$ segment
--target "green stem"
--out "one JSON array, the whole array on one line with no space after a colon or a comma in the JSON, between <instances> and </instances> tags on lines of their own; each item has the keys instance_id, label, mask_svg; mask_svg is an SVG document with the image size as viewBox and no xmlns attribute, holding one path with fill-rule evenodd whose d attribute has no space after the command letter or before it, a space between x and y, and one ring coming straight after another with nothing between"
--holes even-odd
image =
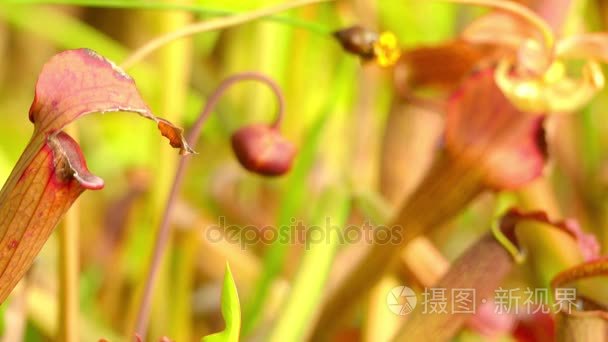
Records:
<instances>
[{"instance_id":1,"label":"green stem","mask_svg":"<svg viewBox=\"0 0 608 342\"><path fill-rule=\"evenodd\" d=\"M166 119L172 122L181 122L185 111L190 78L192 69L192 40L173 41L159 49L156 55L158 59L158 67L165 91L160 92L160 109ZM180 308L180 304L167 298L173 284L168 261L176 250L173 245L173 239L170 235L167 248L167 258L161 258L161 269L154 285L157 289L151 314L151 322L162 322L166 319L166 315L174 305ZM162 212L168 198L171 185L171 180L176 171L177 160L178 156L167 149L160 149L157 167L157 180L152 192L152 207L155 213ZM158 12L156 17L159 24L158 32L162 34L173 32L189 25L193 20L192 15L186 12ZM175 335L170 324L151 324L149 332L151 339L170 333L172 337L178 340L190 340L184 334L188 333L184 330L181 335ZM180 312L174 311L173 316L179 316ZM181 2L172 0L172 4Z\"/></svg>"},{"instance_id":2,"label":"green stem","mask_svg":"<svg viewBox=\"0 0 608 342\"><path fill-rule=\"evenodd\" d=\"M79 330L78 320L79 310L79 283L78 279L79 263L79 242L80 220L80 206L76 201L65 215L63 226L59 230L59 253L58 257L59 277L59 303L58 330L57 332L58 340L68 342L77 342ZM69 134L77 140L77 128L74 126L68 128Z\"/></svg>"},{"instance_id":3,"label":"green stem","mask_svg":"<svg viewBox=\"0 0 608 342\"><path fill-rule=\"evenodd\" d=\"M330 188L327 192L330 196L326 196L315 220L315 227L323 228L322 241L316 242L307 239L306 244L307 248L300 266L286 305L278 316L278 321L270 335L269 341L292 341L303 340L306 329L310 324L315 308L319 305L335 254L341 242L342 236L336 229L342 229L347 220L350 207L348 195Z\"/></svg>"},{"instance_id":4,"label":"green stem","mask_svg":"<svg viewBox=\"0 0 608 342\"><path fill-rule=\"evenodd\" d=\"M453 217L484 189L479 172L464 162L452 158L446 155L440 155L425 178L411 197L404 205L389 225L392 237L399 239L385 245L377 244L371 244L367 250L358 258L350 263L340 279L334 279L334 284L330 286L312 338L314 340L323 339L329 335L339 322L347 318L349 311L380 279L386 271L393 267L397 257L412 239L424 233L428 233L449 219Z\"/></svg>"},{"instance_id":5,"label":"green stem","mask_svg":"<svg viewBox=\"0 0 608 342\"><path fill-rule=\"evenodd\" d=\"M218 16L233 15L239 13L238 11L214 8L198 5L179 4L173 3L132 1L116 0L19 0L7 0L8 4L13 3L23 5L69 5L89 7L126 9L158 10L161 11L184 11L199 14ZM301 28L320 35L328 35L333 31L326 27L317 23L284 16L269 16L260 20L267 20Z\"/></svg>"},{"instance_id":6,"label":"green stem","mask_svg":"<svg viewBox=\"0 0 608 342\"><path fill-rule=\"evenodd\" d=\"M143 59L151 53L161 47L175 40L208 31L218 30L256 20L281 12L291 9L308 5L325 2L334 1L332 0L295 0L290 2L263 8L252 11L204 21L189 25L177 30L156 38L150 41L138 49L122 63L122 67L126 69L130 67L137 62Z\"/></svg>"}]
</instances>

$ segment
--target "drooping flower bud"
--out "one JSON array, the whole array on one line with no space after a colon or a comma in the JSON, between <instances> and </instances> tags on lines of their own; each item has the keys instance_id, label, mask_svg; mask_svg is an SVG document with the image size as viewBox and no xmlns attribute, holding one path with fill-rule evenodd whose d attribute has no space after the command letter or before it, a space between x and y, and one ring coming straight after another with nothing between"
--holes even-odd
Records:
<instances>
[{"instance_id":1,"label":"drooping flower bud","mask_svg":"<svg viewBox=\"0 0 608 342\"><path fill-rule=\"evenodd\" d=\"M370 60L375 59L378 65L385 67L394 65L400 57L401 53L397 43L397 38L394 33L387 31L379 34L375 31L364 28L360 26L353 26L348 28L336 31L333 35L340 43L345 50L360 57L364 60Z\"/></svg>"},{"instance_id":2,"label":"drooping flower bud","mask_svg":"<svg viewBox=\"0 0 608 342\"><path fill-rule=\"evenodd\" d=\"M292 143L285 139L275 127L262 124L255 124L243 127L234 133L231 140L234 153L242 166L249 171L266 176L277 176L286 173L291 167L296 151Z\"/></svg>"},{"instance_id":3,"label":"drooping flower bud","mask_svg":"<svg viewBox=\"0 0 608 342\"><path fill-rule=\"evenodd\" d=\"M344 49L349 52L359 56L364 59L372 59L375 57L374 46L379 37L378 33L359 26L352 26L335 32L333 33L334 37L338 40Z\"/></svg>"}]
</instances>

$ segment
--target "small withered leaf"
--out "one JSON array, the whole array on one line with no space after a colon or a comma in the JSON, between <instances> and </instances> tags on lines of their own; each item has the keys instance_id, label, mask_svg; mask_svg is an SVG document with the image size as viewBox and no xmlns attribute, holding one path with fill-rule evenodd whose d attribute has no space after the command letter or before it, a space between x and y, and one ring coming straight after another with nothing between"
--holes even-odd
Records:
<instances>
[{"instance_id":1,"label":"small withered leaf","mask_svg":"<svg viewBox=\"0 0 608 342\"><path fill-rule=\"evenodd\" d=\"M180 149L180 154L185 155L195 153L195 151L190 148L183 135L183 129L179 128L168 121L164 119L159 118L157 126L162 135L168 139L172 147Z\"/></svg>"}]
</instances>

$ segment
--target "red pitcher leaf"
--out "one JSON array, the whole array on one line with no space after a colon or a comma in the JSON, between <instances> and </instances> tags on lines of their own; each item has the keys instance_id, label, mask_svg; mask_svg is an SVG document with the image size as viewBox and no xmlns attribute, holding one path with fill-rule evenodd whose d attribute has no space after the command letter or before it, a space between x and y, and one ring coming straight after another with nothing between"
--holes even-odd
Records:
<instances>
[{"instance_id":1,"label":"red pitcher leaf","mask_svg":"<svg viewBox=\"0 0 608 342\"><path fill-rule=\"evenodd\" d=\"M553 341L555 340L555 321L552 315L539 310L532 313L521 313L517 315L517 324L513 331L512 335L515 340L519 342Z\"/></svg>"},{"instance_id":2,"label":"red pitcher leaf","mask_svg":"<svg viewBox=\"0 0 608 342\"><path fill-rule=\"evenodd\" d=\"M502 317L497 316L492 301L485 301L491 297L492 293L500 284L515 264L513 257L507 252L502 243L493 235L489 233L475 243L453 262L447 273L433 288L445 289L446 302L455 305L451 296L455 293L450 289L474 289L475 295L472 299L476 304L477 311L462 312L456 313L449 309L443 313L432 313L426 312L424 307L415 309L401 330L397 340L418 340L423 336L428 336L432 333L439 340L449 340L463 325L468 320L469 326L480 332L488 335L508 331L514 326L514 317L501 312ZM522 213L516 210L510 210L500 219L499 230L513 244L520 248L516 233L522 223L529 221L536 221L547 224L554 224L558 228L573 236L576 234L563 222L551 223L545 213L537 212Z\"/></svg>"},{"instance_id":3,"label":"red pitcher leaf","mask_svg":"<svg viewBox=\"0 0 608 342\"><path fill-rule=\"evenodd\" d=\"M169 139L172 146L180 149L181 154L187 154L193 152L181 134L182 130L167 121L158 118L154 116L140 95L132 78L113 63L89 49L78 49L65 51L56 55L44 65L37 82L34 101L31 106L29 114L30 119L35 125L35 134L41 134L47 136L61 130L68 124L83 115L91 113L120 111L135 112L157 123L163 134Z\"/></svg>"},{"instance_id":4,"label":"red pitcher leaf","mask_svg":"<svg viewBox=\"0 0 608 342\"><path fill-rule=\"evenodd\" d=\"M557 341L585 341L604 342L608 341L608 312L604 311L596 310L594 311L573 311L569 313L565 312L560 312L557 316L556 323L557 327L556 331Z\"/></svg>"},{"instance_id":5,"label":"red pitcher leaf","mask_svg":"<svg viewBox=\"0 0 608 342\"><path fill-rule=\"evenodd\" d=\"M13 187L3 189L0 205L0 302L4 301L10 292L25 273L60 219L79 195L86 189L99 189L103 187L103 180L89 173L79 147L75 141L62 131L53 136L37 151L33 153L33 157Z\"/></svg>"},{"instance_id":6,"label":"red pitcher leaf","mask_svg":"<svg viewBox=\"0 0 608 342\"><path fill-rule=\"evenodd\" d=\"M337 281L337 285L330 288L315 329L320 332L312 338L322 338L324 331L329 331L339 320L356 300L362 297L366 291L378 281L384 271L391 267L394 259L411 239L423 233L428 233L457 214L482 191L489 187L501 189L520 186L540 175L545 161L544 140L540 139L542 131L542 116L523 113L514 107L504 96L493 81L493 69L487 69L469 77L449 102L446 114L445 153L438 155L424 178L401 208L397 210L389 226L400 228L403 233L400 243L387 245L373 244L350 263Z\"/></svg>"},{"instance_id":7,"label":"red pitcher leaf","mask_svg":"<svg viewBox=\"0 0 608 342\"><path fill-rule=\"evenodd\" d=\"M599 301L595 298L590 298L590 296L582 296L577 293L577 300L582 302L584 307L572 307L568 305L560 306L561 309L557 316L557 334L563 340L606 341L608 334L608 303ZM601 276L605 277L608 276L608 257L604 257L592 261L588 261L566 270L560 273L552 279L551 286L555 292L555 296L557 296L558 290L568 286L568 284ZM601 297L600 293L606 293L605 281L600 281L592 290L589 294Z\"/></svg>"},{"instance_id":8,"label":"red pitcher leaf","mask_svg":"<svg viewBox=\"0 0 608 342\"><path fill-rule=\"evenodd\" d=\"M587 278L599 276L608 276L608 256L583 263L560 273L552 280L551 284L552 288L557 288L568 283Z\"/></svg>"},{"instance_id":9,"label":"red pitcher leaf","mask_svg":"<svg viewBox=\"0 0 608 342\"><path fill-rule=\"evenodd\" d=\"M511 209L505 216L502 228L507 236L511 235L517 237L514 241L515 245L526 252L526 263L534 272L538 286L546 288L550 286L551 281L560 283L574 281L599 270L590 266L579 269L574 266L586 261L585 265L599 265L600 269L607 266L593 262L599 258L599 243L593 235L582 231L572 220L554 221L549 220L546 214L539 211L524 213ZM594 302L608 303L606 283L600 279L589 279L576 284L582 296ZM562 274L572 278L561 281ZM582 271L590 273L577 274ZM574 276L580 277L575 280ZM566 235L557 232L567 233Z\"/></svg>"},{"instance_id":10,"label":"red pitcher leaf","mask_svg":"<svg viewBox=\"0 0 608 342\"><path fill-rule=\"evenodd\" d=\"M510 209L505 215L502 222L502 228L506 235L512 235L511 239L518 246L517 240L514 235L516 227L521 223L525 221L531 221L547 225L564 232L570 235L577 243L581 254L585 260L589 261L599 257L600 246L595 235L583 231L575 220L569 219L558 221L551 220L545 212L541 211L523 212L516 209Z\"/></svg>"},{"instance_id":11,"label":"red pitcher leaf","mask_svg":"<svg viewBox=\"0 0 608 342\"><path fill-rule=\"evenodd\" d=\"M468 77L459 90L453 94L448 103L446 115L446 149L452 156L480 169L487 186L499 189L508 189L520 187L539 176L542 172L546 157L543 123L543 115L524 113L511 104L494 82L494 69L487 69Z\"/></svg>"},{"instance_id":12,"label":"red pitcher leaf","mask_svg":"<svg viewBox=\"0 0 608 342\"><path fill-rule=\"evenodd\" d=\"M90 173L87 167L86 162L78 144L73 139L63 132L49 138L49 143L55 153L57 162L65 161L65 165L61 164L56 165L61 168L55 173L60 174L65 179L72 177L82 185L86 189L97 190L103 188L104 184L102 179Z\"/></svg>"},{"instance_id":13,"label":"red pitcher leaf","mask_svg":"<svg viewBox=\"0 0 608 342\"><path fill-rule=\"evenodd\" d=\"M576 239L577 243L585 261L591 261L599 258L600 254L600 245L595 235L588 233L584 232L581 228L577 221L570 219L569 219L557 224L563 226L563 229L568 232Z\"/></svg>"},{"instance_id":14,"label":"red pitcher leaf","mask_svg":"<svg viewBox=\"0 0 608 342\"><path fill-rule=\"evenodd\" d=\"M162 134L168 138L172 146L180 149L181 154L193 152L183 138L181 129L165 120L154 116L139 94L132 79L111 62L90 50L81 49L62 52L53 57L43 68L36 85L35 97L29 112L29 117L36 127L32 137L0 193L0 302L4 301L10 292L29 267L58 222L74 201L86 189L94 190L103 188L103 181L89 172L79 146L75 141L62 131L65 126L83 115L96 112L126 111L135 112L157 123Z\"/></svg>"},{"instance_id":15,"label":"red pitcher leaf","mask_svg":"<svg viewBox=\"0 0 608 342\"><path fill-rule=\"evenodd\" d=\"M474 68L481 61L487 58L491 59L496 52L495 47L490 45L473 45L461 40L456 40L436 46L421 47L403 51L402 55L395 66L394 75L394 84L400 95L408 95L411 88L422 87L432 87L449 90L453 90Z\"/></svg>"},{"instance_id":16,"label":"red pitcher leaf","mask_svg":"<svg viewBox=\"0 0 608 342\"><path fill-rule=\"evenodd\" d=\"M511 331L516 323L516 318L514 314L497 312L498 305L492 299L478 306L476 313L465 323L469 328L486 337L491 338L495 338Z\"/></svg>"},{"instance_id":17,"label":"red pitcher leaf","mask_svg":"<svg viewBox=\"0 0 608 342\"><path fill-rule=\"evenodd\" d=\"M454 261L445 275L433 288L446 290L442 295L452 307L448 307L446 311L427 312L425 305L417 306L407 319L394 340L399 341L424 341L431 335L435 341L448 341L473 317L474 313L483 314L475 309L481 307L492 295L515 265L514 259L502 246L491 233L487 233L472 245ZM466 306L468 310L458 309L456 297L461 289L473 290L469 294ZM501 322L496 322L495 327L499 329L510 327L509 318ZM489 311L490 317L483 317L479 319L490 319L494 311Z\"/></svg>"}]
</instances>

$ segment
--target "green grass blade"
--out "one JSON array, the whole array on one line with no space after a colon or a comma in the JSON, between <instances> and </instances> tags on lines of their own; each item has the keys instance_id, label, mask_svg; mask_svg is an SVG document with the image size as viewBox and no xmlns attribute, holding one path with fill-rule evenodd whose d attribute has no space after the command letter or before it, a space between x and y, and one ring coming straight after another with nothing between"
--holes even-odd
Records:
<instances>
[{"instance_id":1,"label":"green grass blade","mask_svg":"<svg viewBox=\"0 0 608 342\"><path fill-rule=\"evenodd\" d=\"M350 195L340 187L332 187L326 191L316 209L314 227L320 228L321 237L320 241L306 240L306 251L294 282L293 288L290 294L285 307L278 316L278 321L270 337L270 341L298 341L304 339L307 325L309 326L316 307L322 302L323 290L330 272L332 263L338 247L344 242L343 236L338 230L343 230L350 211Z\"/></svg>"},{"instance_id":2,"label":"green grass blade","mask_svg":"<svg viewBox=\"0 0 608 342\"><path fill-rule=\"evenodd\" d=\"M241 317L240 304L237 289L228 263L226 263L226 268L223 285L221 304L221 309L225 324L225 328L223 331L210 335L206 336L201 339L202 342L235 342L239 341L241 322Z\"/></svg>"}]
</instances>

